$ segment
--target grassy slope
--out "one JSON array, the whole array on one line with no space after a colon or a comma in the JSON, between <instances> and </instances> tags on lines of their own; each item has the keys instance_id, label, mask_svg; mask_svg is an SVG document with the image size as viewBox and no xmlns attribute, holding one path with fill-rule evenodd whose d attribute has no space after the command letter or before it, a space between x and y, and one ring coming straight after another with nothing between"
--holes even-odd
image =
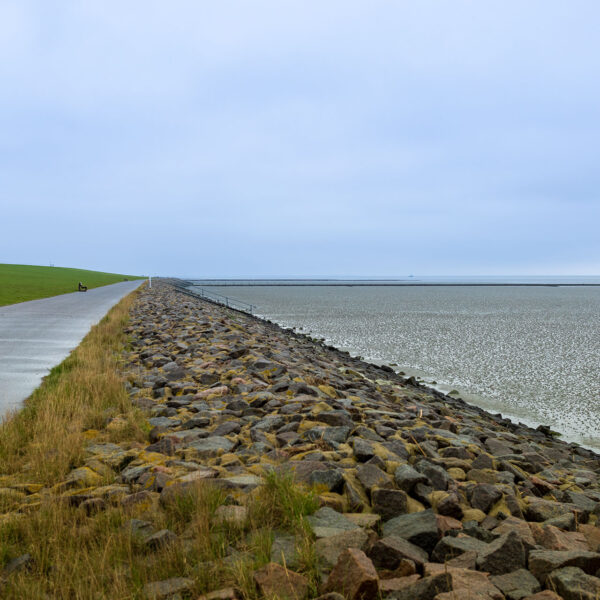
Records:
<instances>
[{"instance_id":1,"label":"grassy slope","mask_svg":"<svg viewBox=\"0 0 600 600\"><path fill-rule=\"evenodd\" d=\"M126 278L135 280L139 277L69 268L6 264L0 264L0 306L77 291L77 286L80 281L89 288L93 288L118 282Z\"/></svg>"}]
</instances>

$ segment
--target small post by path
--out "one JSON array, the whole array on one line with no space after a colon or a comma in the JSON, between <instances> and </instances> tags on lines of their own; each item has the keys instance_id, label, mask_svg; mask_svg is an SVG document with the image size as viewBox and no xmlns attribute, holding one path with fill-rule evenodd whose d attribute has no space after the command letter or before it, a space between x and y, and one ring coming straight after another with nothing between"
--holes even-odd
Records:
<instances>
[{"instance_id":1,"label":"small post by path","mask_svg":"<svg viewBox=\"0 0 600 600\"><path fill-rule=\"evenodd\" d=\"M153 287L152 286L151 276L149 276L149 288Z\"/></svg>"}]
</instances>

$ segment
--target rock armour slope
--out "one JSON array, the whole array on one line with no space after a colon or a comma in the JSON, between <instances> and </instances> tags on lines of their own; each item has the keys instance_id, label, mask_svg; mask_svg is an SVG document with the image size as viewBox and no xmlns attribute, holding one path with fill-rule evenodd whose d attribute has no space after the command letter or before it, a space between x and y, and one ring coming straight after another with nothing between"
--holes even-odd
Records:
<instances>
[{"instance_id":1,"label":"rock armour slope","mask_svg":"<svg viewBox=\"0 0 600 600\"><path fill-rule=\"evenodd\" d=\"M580 585L600 590L597 516L600 508L599 457L592 452L557 440L550 434L513 423L399 377L388 368L371 365L262 320L180 294L167 284L157 284L141 293L130 320L131 349L127 352L125 372L132 401L148 413L151 445L137 453L116 447L90 445L90 454L115 466L127 454L119 478L124 502L164 502L201 480L229 491L229 506L223 506L221 518L236 519L243 513L244 497L260 487L268 470L291 471L297 483L317 490L321 508L307 519L321 564L323 597L371 598L378 588L381 597L446 600L465 590L480 599L558 598L587 598ZM254 575L259 590L285 589L288 597L310 594L302 574L294 572L293 549L276 535L272 563L284 563L284 570L272 564ZM162 544L161 531L154 541Z\"/></svg>"}]
</instances>

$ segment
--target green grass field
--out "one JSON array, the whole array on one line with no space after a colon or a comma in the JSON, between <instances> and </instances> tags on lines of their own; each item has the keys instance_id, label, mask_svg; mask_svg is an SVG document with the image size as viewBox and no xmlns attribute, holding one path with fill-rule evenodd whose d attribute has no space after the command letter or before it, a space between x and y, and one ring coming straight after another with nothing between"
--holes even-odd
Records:
<instances>
[{"instance_id":1,"label":"green grass field","mask_svg":"<svg viewBox=\"0 0 600 600\"><path fill-rule=\"evenodd\" d=\"M90 289L114 283L128 279L138 279L142 277L69 268L6 264L0 264L0 306L77 291L78 284L80 281Z\"/></svg>"}]
</instances>

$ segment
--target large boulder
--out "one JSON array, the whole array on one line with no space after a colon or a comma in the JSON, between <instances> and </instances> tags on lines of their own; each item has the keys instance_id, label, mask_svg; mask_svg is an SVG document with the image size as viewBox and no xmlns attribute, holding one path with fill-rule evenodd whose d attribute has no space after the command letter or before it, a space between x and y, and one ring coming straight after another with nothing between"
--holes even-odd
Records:
<instances>
[{"instance_id":1,"label":"large boulder","mask_svg":"<svg viewBox=\"0 0 600 600\"><path fill-rule=\"evenodd\" d=\"M565 600L597 600L600 596L600 578L586 574L582 569L576 567L570 566L553 571L548 577L547 581L549 586L557 591L560 596Z\"/></svg>"},{"instance_id":2,"label":"large boulder","mask_svg":"<svg viewBox=\"0 0 600 600\"><path fill-rule=\"evenodd\" d=\"M494 575L504 574L525 567L527 558L525 548L518 533L511 531L502 535L496 540L488 544L482 551L478 553L477 564L478 569L488 572Z\"/></svg>"},{"instance_id":3,"label":"large boulder","mask_svg":"<svg viewBox=\"0 0 600 600\"><path fill-rule=\"evenodd\" d=\"M329 568L334 567L338 561L340 555L348 548L356 548L364 550L369 540L369 536L364 529L358 528L339 533L332 536L320 538L315 543L315 553L323 565Z\"/></svg>"},{"instance_id":4,"label":"large boulder","mask_svg":"<svg viewBox=\"0 0 600 600\"><path fill-rule=\"evenodd\" d=\"M330 507L323 507L307 518L306 519L314 534L318 538L328 537L336 535L346 531L354 530L360 527Z\"/></svg>"},{"instance_id":5,"label":"large boulder","mask_svg":"<svg viewBox=\"0 0 600 600\"><path fill-rule=\"evenodd\" d=\"M367 600L378 596L378 576L373 564L363 551L355 548L349 548L340 554L338 561L329 575L324 587L324 592L339 592L348 600Z\"/></svg>"},{"instance_id":6,"label":"large boulder","mask_svg":"<svg viewBox=\"0 0 600 600\"><path fill-rule=\"evenodd\" d=\"M415 545L430 553L438 542L439 536L438 522L433 510L429 509L424 511L398 516L383 524L383 532L384 536L388 536L392 535L404 538Z\"/></svg>"},{"instance_id":7,"label":"large boulder","mask_svg":"<svg viewBox=\"0 0 600 600\"><path fill-rule=\"evenodd\" d=\"M253 573L253 578L263 597L276 597L285 600L302 600L307 596L309 584L308 579L304 576L288 569L276 563L270 563Z\"/></svg>"},{"instance_id":8,"label":"large boulder","mask_svg":"<svg viewBox=\"0 0 600 600\"><path fill-rule=\"evenodd\" d=\"M372 546L368 552L368 556L372 559L373 563L379 568L391 570L395 570L404 558L413 561L421 570L424 563L428 561L428 556L427 552L417 546L398 536L387 536L379 540Z\"/></svg>"},{"instance_id":9,"label":"large boulder","mask_svg":"<svg viewBox=\"0 0 600 600\"><path fill-rule=\"evenodd\" d=\"M528 567L532 574L544 585L548 576L553 571L564 567L571 566L578 567L588 574L595 574L600 568L600 553L581 551L562 551L540 550L532 550L529 554Z\"/></svg>"},{"instance_id":10,"label":"large boulder","mask_svg":"<svg viewBox=\"0 0 600 600\"><path fill-rule=\"evenodd\" d=\"M397 486L402 490L410 494L417 483L428 484L429 482L426 476L421 473L408 464L404 464L397 467L394 474L394 479Z\"/></svg>"},{"instance_id":11,"label":"large boulder","mask_svg":"<svg viewBox=\"0 0 600 600\"><path fill-rule=\"evenodd\" d=\"M407 513L408 507L408 499L407 495L404 491L384 488L376 488L371 491L372 508L375 513L381 515L382 520L386 521L394 517Z\"/></svg>"},{"instance_id":12,"label":"large boulder","mask_svg":"<svg viewBox=\"0 0 600 600\"><path fill-rule=\"evenodd\" d=\"M489 580L505 595L508 600L520 600L525 597L530 596L540 590L540 585L537 579L526 569L520 569L502 575L492 576Z\"/></svg>"},{"instance_id":13,"label":"large boulder","mask_svg":"<svg viewBox=\"0 0 600 600\"><path fill-rule=\"evenodd\" d=\"M433 561L443 563L466 552L475 552L478 554L487 548L488 544L470 536L463 535L459 536L445 536L437 543L431 554Z\"/></svg>"}]
</instances>

